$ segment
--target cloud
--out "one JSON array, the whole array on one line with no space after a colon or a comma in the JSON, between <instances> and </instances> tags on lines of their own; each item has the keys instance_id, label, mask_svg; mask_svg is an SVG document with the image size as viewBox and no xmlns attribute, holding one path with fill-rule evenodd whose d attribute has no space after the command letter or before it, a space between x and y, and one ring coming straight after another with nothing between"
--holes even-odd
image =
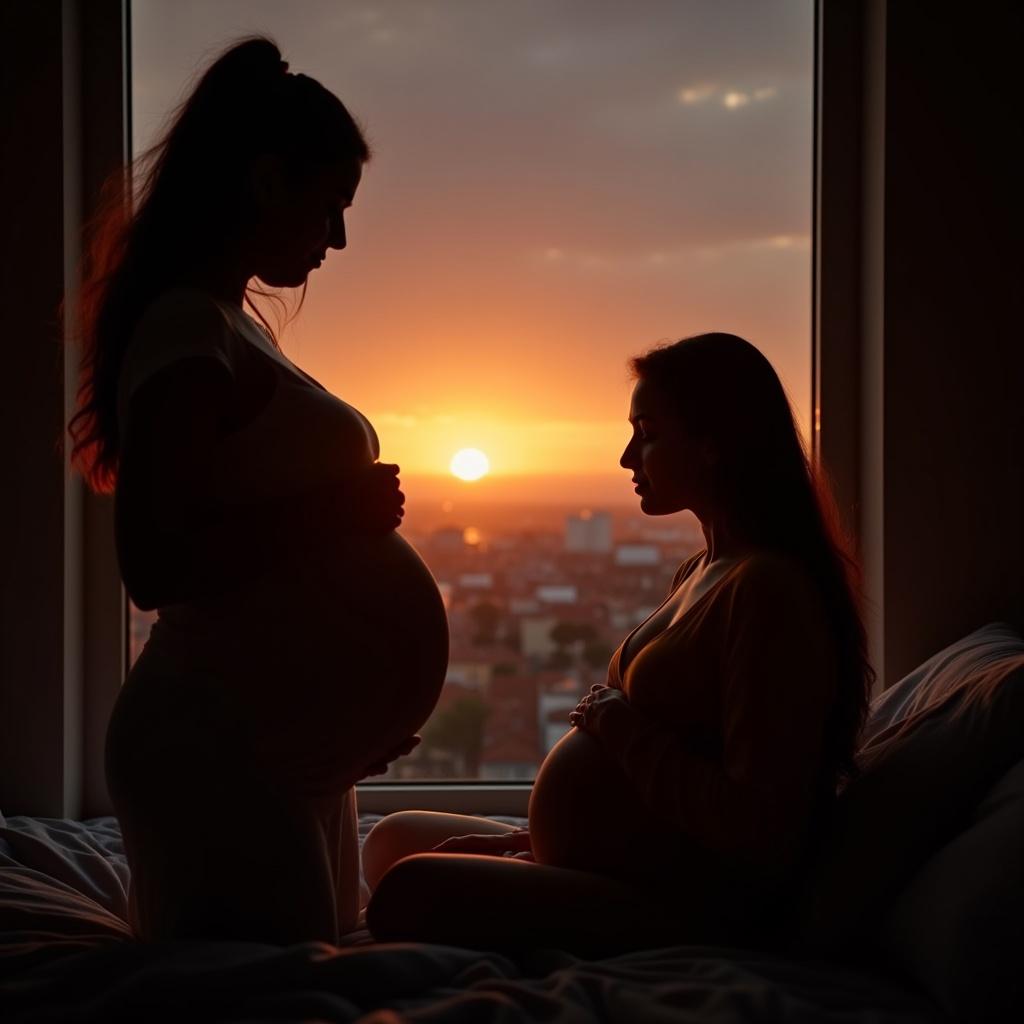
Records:
<instances>
[{"instance_id":1,"label":"cloud","mask_svg":"<svg viewBox=\"0 0 1024 1024\"><path fill-rule=\"evenodd\" d=\"M388 412L377 413L375 419L377 423L385 426L411 429L418 425L419 421L418 417L411 415Z\"/></svg>"},{"instance_id":2,"label":"cloud","mask_svg":"<svg viewBox=\"0 0 1024 1024\"><path fill-rule=\"evenodd\" d=\"M540 263L559 271L594 272L629 274L641 274L647 272L670 271L674 272L696 261L702 263L719 260L732 254L764 252L808 252L810 247L810 236L800 233L788 233L735 239L717 244L686 244L669 247L612 251L559 249L557 259L550 258L551 249L541 253Z\"/></svg>"},{"instance_id":3,"label":"cloud","mask_svg":"<svg viewBox=\"0 0 1024 1024\"><path fill-rule=\"evenodd\" d=\"M715 99L726 109L735 110L753 103L761 103L778 97L778 89L774 86L762 86L752 89L724 88L708 83L699 83L680 88L677 93L678 103L685 106L696 106Z\"/></svg>"},{"instance_id":4,"label":"cloud","mask_svg":"<svg viewBox=\"0 0 1024 1024\"><path fill-rule=\"evenodd\" d=\"M696 105L704 102L712 96L716 90L715 85L701 85L691 86L680 89L678 93L678 100L681 104L688 105Z\"/></svg>"}]
</instances>

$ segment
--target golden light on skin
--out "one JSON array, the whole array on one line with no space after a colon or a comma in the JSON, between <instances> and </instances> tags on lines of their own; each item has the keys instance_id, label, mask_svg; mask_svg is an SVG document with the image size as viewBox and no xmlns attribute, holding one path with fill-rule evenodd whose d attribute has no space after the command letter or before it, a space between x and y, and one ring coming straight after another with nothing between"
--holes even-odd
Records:
<instances>
[{"instance_id":1,"label":"golden light on skin","mask_svg":"<svg viewBox=\"0 0 1024 1024\"><path fill-rule=\"evenodd\" d=\"M490 468L489 460L483 452L475 448L466 448L460 450L453 455L449 467L452 474L461 480L469 482L478 480L487 474Z\"/></svg>"}]
</instances>

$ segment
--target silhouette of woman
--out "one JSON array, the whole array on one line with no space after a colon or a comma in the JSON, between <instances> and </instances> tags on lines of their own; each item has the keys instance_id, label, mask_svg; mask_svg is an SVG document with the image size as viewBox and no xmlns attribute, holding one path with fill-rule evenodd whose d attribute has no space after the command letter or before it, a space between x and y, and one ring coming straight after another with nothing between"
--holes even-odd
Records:
<instances>
[{"instance_id":1,"label":"silhouette of woman","mask_svg":"<svg viewBox=\"0 0 1024 1024\"><path fill-rule=\"evenodd\" d=\"M83 385L70 429L76 458L95 489L114 492L119 562L128 593L141 609L159 609L151 636L123 685L106 735L107 778L131 866L130 922L142 938L231 937L277 942L335 939L354 926L359 908L359 868L353 784L411 750L444 682L448 641L446 616L435 582L415 551L394 532L403 513L396 466L378 464L378 440L368 420L285 358L265 321L260 325L242 310L256 279L271 287L305 287L309 273L346 244L344 220L370 153L362 134L343 104L317 81L289 71L272 41L255 37L230 48L208 68L156 147L146 157L132 213L122 191L111 196L95 230L82 307Z\"/></svg>"},{"instance_id":2,"label":"silhouette of woman","mask_svg":"<svg viewBox=\"0 0 1024 1024\"><path fill-rule=\"evenodd\" d=\"M800 881L801 866L842 779L853 770L853 752L873 681L855 597L855 567L840 540L826 486L807 460L784 390L769 362L750 343L728 334L706 334L655 350L631 362L636 378L629 417L633 433L619 463L631 472L643 513L662 516L689 508L701 523L707 547L683 563L663 604L625 638L611 659L606 685L594 686L570 716L571 729L546 756L532 790L527 831L481 818L413 811L388 816L374 827L364 847L363 866L374 893L366 914L371 931L380 939L418 939L481 946L550 945L597 954L644 944L769 941L783 930Z\"/></svg>"}]
</instances>

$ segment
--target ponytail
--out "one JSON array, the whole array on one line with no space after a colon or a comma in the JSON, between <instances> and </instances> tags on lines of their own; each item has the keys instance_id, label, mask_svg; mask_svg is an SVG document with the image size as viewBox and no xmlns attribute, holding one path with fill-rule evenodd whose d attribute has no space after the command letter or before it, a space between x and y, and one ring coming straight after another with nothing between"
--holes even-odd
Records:
<instances>
[{"instance_id":1,"label":"ponytail","mask_svg":"<svg viewBox=\"0 0 1024 1024\"><path fill-rule=\"evenodd\" d=\"M163 137L131 165L114 174L103 190L99 212L86 231L86 253L79 307L78 340L82 350L77 410L67 426L73 442L72 459L94 491L111 492L116 482L121 443L117 418L117 384L127 345L143 312L163 290L175 286L195 249L238 232L254 212L247 172L257 155L279 155L294 174L302 174L320 165L344 160L367 161L371 152L360 128L342 102L312 77L291 73L276 44L266 37L252 37L235 44L213 62L175 113ZM275 300L274 294L250 285L244 298L262 320L251 294Z\"/></svg>"}]
</instances>

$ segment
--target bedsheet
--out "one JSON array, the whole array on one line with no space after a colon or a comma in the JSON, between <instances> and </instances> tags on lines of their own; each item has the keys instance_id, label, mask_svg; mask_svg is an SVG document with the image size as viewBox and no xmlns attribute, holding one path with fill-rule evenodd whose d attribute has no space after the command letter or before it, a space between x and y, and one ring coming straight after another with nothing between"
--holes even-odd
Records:
<instances>
[{"instance_id":1,"label":"bedsheet","mask_svg":"<svg viewBox=\"0 0 1024 1024\"><path fill-rule=\"evenodd\" d=\"M189 942L145 944L133 940L125 921L128 872L116 819L107 817L81 822L23 817L4 819L0 813L0 1018L8 1024L83 1024L95 1022L359 1022L363 1024L414 1022L537 1024L701 1022L719 1024L937 1024L945 1019L930 1002L897 980L865 968L794 960L753 950L682 946L589 961L552 948L514 956L420 943L374 944L366 932L356 932L338 947L314 942L281 947L239 942ZM364 835L376 818L365 814L359 831Z\"/></svg>"}]
</instances>

